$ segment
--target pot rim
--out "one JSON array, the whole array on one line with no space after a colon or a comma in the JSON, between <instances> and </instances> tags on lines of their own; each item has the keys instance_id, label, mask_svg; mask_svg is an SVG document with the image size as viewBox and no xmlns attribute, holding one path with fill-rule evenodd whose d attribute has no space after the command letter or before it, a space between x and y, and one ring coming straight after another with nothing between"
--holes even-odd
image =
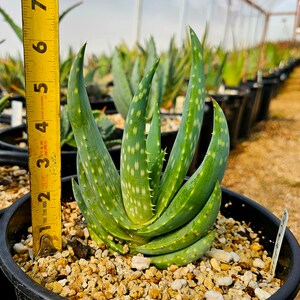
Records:
<instances>
[{"instance_id":1,"label":"pot rim","mask_svg":"<svg viewBox=\"0 0 300 300\"><path fill-rule=\"evenodd\" d=\"M47 289L41 285L35 282L19 268L12 258L6 237L7 227L10 220L16 211L30 199L30 193L27 193L9 207L3 215L0 221L0 246L0 266L7 277L17 289L26 293L26 295L31 294L36 299L60 300L64 298ZM283 285L268 299L273 300L283 300L294 299L300 289L300 274L299 270L300 260L300 247L298 242L288 227L287 226L284 237L284 242L290 246L291 252L291 265L286 279ZM274 224L277 233L277 228L279 227L280 221L274 214L260 204L245 196L226 188L222 187L222 193L227 195L232 198L236 198L241 207L246 207L247 205L256 210ZM62 178L62 183L70 181L70 179L76 177L75 175ZM222 196L222 205L221 210L224 205L224 201Z\"/></svg>"}]
</instances>

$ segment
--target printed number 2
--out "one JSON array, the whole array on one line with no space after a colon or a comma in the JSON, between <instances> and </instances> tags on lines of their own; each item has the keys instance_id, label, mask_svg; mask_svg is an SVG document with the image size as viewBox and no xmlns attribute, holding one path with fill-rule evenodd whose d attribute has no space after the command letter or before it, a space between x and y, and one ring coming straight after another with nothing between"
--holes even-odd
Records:
<instances>
[{"instance_id":1,"label":"printed number 2","mask_svg":"<svg viewBox=\"0 0 300 300\"><path fill-rule=\"evenodd\" d=\"M40 202L44 201L43 200L44 197L45 199L50 201L50 192L45 192L47 193L40 193L38 196L38 201Z\"/></svg>"}]
</instances>

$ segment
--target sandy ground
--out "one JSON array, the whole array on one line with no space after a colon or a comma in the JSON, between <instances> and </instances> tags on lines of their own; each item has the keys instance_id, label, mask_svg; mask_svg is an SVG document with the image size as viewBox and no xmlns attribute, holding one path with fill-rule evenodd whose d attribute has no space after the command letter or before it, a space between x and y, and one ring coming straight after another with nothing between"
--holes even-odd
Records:
<instances>
[{"instance_id":1,"label":"sandy ground","mask_svg":"<svg viewBox=\"0 0 300 300\"><path fill-rule=\"evenodd\" d=\"M300 243L300 66L293 71L293 72L280 90L279 94L271 100L269 119L265 121L258 122L253 128L249 139L242 141L231 151L226 172L223 181L223 186L242 194L258 202L267 208L274 214L281 219L284 208L288 211L289 215L288 226ZM300 300L300 292L296 299Z\"/></svg>"}]
</instances>

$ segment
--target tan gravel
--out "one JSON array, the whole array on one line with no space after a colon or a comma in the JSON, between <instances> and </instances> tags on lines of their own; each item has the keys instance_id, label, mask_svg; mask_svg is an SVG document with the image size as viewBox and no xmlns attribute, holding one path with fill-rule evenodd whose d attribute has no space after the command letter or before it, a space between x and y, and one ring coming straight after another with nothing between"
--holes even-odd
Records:
<instances>
[{"instance_id":1,"label":"tan gravel","mask_svg":"<svg viewBox=\"0 0 300 300\"><path fill-rule=\"evenodd\" d=\"M147 300L156 299L168 300L172 299L191 300L212 300L221 299L226 300L239 299L248 300L253 299L262 300L276 292L282 283L279 279L273 278L269 272L271 259L260 244L258 236L245 224L220 215L216 223L216 238L210 250L198 262L181 267L171 265L167 270L161 270L149 265L149 259L138 254L132 257L108 252L103 245L98 246L95 242L91 241L77 205L73 202L69 202L63 209L63 251L59 252L52 256L30 260L32 241L31 228L28 229L28 236L14 246L15 254L14 259L26 274L48 289L70 300L84 299L88 300L116 299L120 300L141 299Z\"/></svg>"},{"instance_id":2,"label":"tan gravel","mask_svg":"<svg viewBox=\"0 0 300 300\"><path fill-rule=\"evenodd\" d=\"M29 174L27 169L17 166L4 165L0 167L0 210L5 209L25 194L29 192L30 188L29 183Z\"/></svg>"}]
</instances>

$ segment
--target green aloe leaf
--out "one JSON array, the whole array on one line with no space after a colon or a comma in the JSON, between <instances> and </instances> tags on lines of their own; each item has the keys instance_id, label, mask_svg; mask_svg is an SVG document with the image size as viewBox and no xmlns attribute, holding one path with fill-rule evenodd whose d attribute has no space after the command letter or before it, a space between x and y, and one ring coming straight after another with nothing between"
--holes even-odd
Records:
<instances>
[{"instance_id":1,"label":"green aloe leaf","mask_svg":"<svg viewBox=\"0 0 300 300\"><path fill-rule=\"evenodd\" d=\"M128 219L123 205L120 184L120 177L102 138L92 112L86 90L83 75L83 62L86 43L81 49L75 59L72 66L69 79L68 91L68 95L67 99L68 103L69 116L73 131L78 151L80 158L83 163L83 167L88 180L93 187L95 192L99 194L107 210L116 221L126 227L131 223Z\"/></svg>"},{"instance_id":2,"label":"green aloe leaf","mask_svg":"<svg viewBox=\"0 0 300 300\"><path fill-rule=\"evenodd\" d=\"M122 65L122 60L119 53L116 51L113 56L112 63L112 72L113 76L114 86L112 93L113 100L115 104L117 110L123 117L125 119L127 115L128 111L133 95L130 85Z\"/></svg>"},{"instance_id":3,"label":"green aloe leaf","mask_svg":"<svg viewBox=\"0 0 300 300\"><path fill-rule=\"evenodd\" d=\"M197 143L199 138L202 122L204 110L205 92L205 84L203 60L203 50L197 37L193 30L190 27L190 32L192 44L192 64L189 84L184 105L184 109L180 126L164 173L162 179L156 211L156 217L159 217L168 205L182 183L187 173L194 155Z\"/></svg>"},{"instance_id":4,"label":"green aloe leaf","mask_svg":"<svg viewBox=\"0 0 300 300\"><path fill-rule=\"evenodd\" d=\"M158 60L148 74L144 77L139 85L139 87L131 102L126 120L123 136L121 152L121 165L120 169L121 181L121 186L124 206L128 216L134 224L142 224L150 219L153 215L153 211L148 174L148 168L146 148L146 110L152 79L158 64Z\"/></svg>"},{"instance_id":5,"label":"green aloe leaf","mask_svg":"<svg viewBox=\"0 0 300 300\"><path fill-rule=\"evenodd\" d=\"M152 200L153 204L156 204L160 185L160 181L163 167L164 160L166 152L161 150L161 127L160 112L159 107L157 102L156 107L154 111L149 132L147 137L146 144L148 159L148 164L150 183L150 187L152 195Z\"/></svg>"},{"instance_id":6,"label":"green aloe leaf","mask_svg":"<svg viewBox=\"0 0 300 300\"><path fill-rule=\"evenodd\" d=\"M23 42L23 35L22 28L16 24L10 16L0 7L0 12L3 16L5 20L10 26L13 30L21 42Z\"/></svg>"}]
</instances>

